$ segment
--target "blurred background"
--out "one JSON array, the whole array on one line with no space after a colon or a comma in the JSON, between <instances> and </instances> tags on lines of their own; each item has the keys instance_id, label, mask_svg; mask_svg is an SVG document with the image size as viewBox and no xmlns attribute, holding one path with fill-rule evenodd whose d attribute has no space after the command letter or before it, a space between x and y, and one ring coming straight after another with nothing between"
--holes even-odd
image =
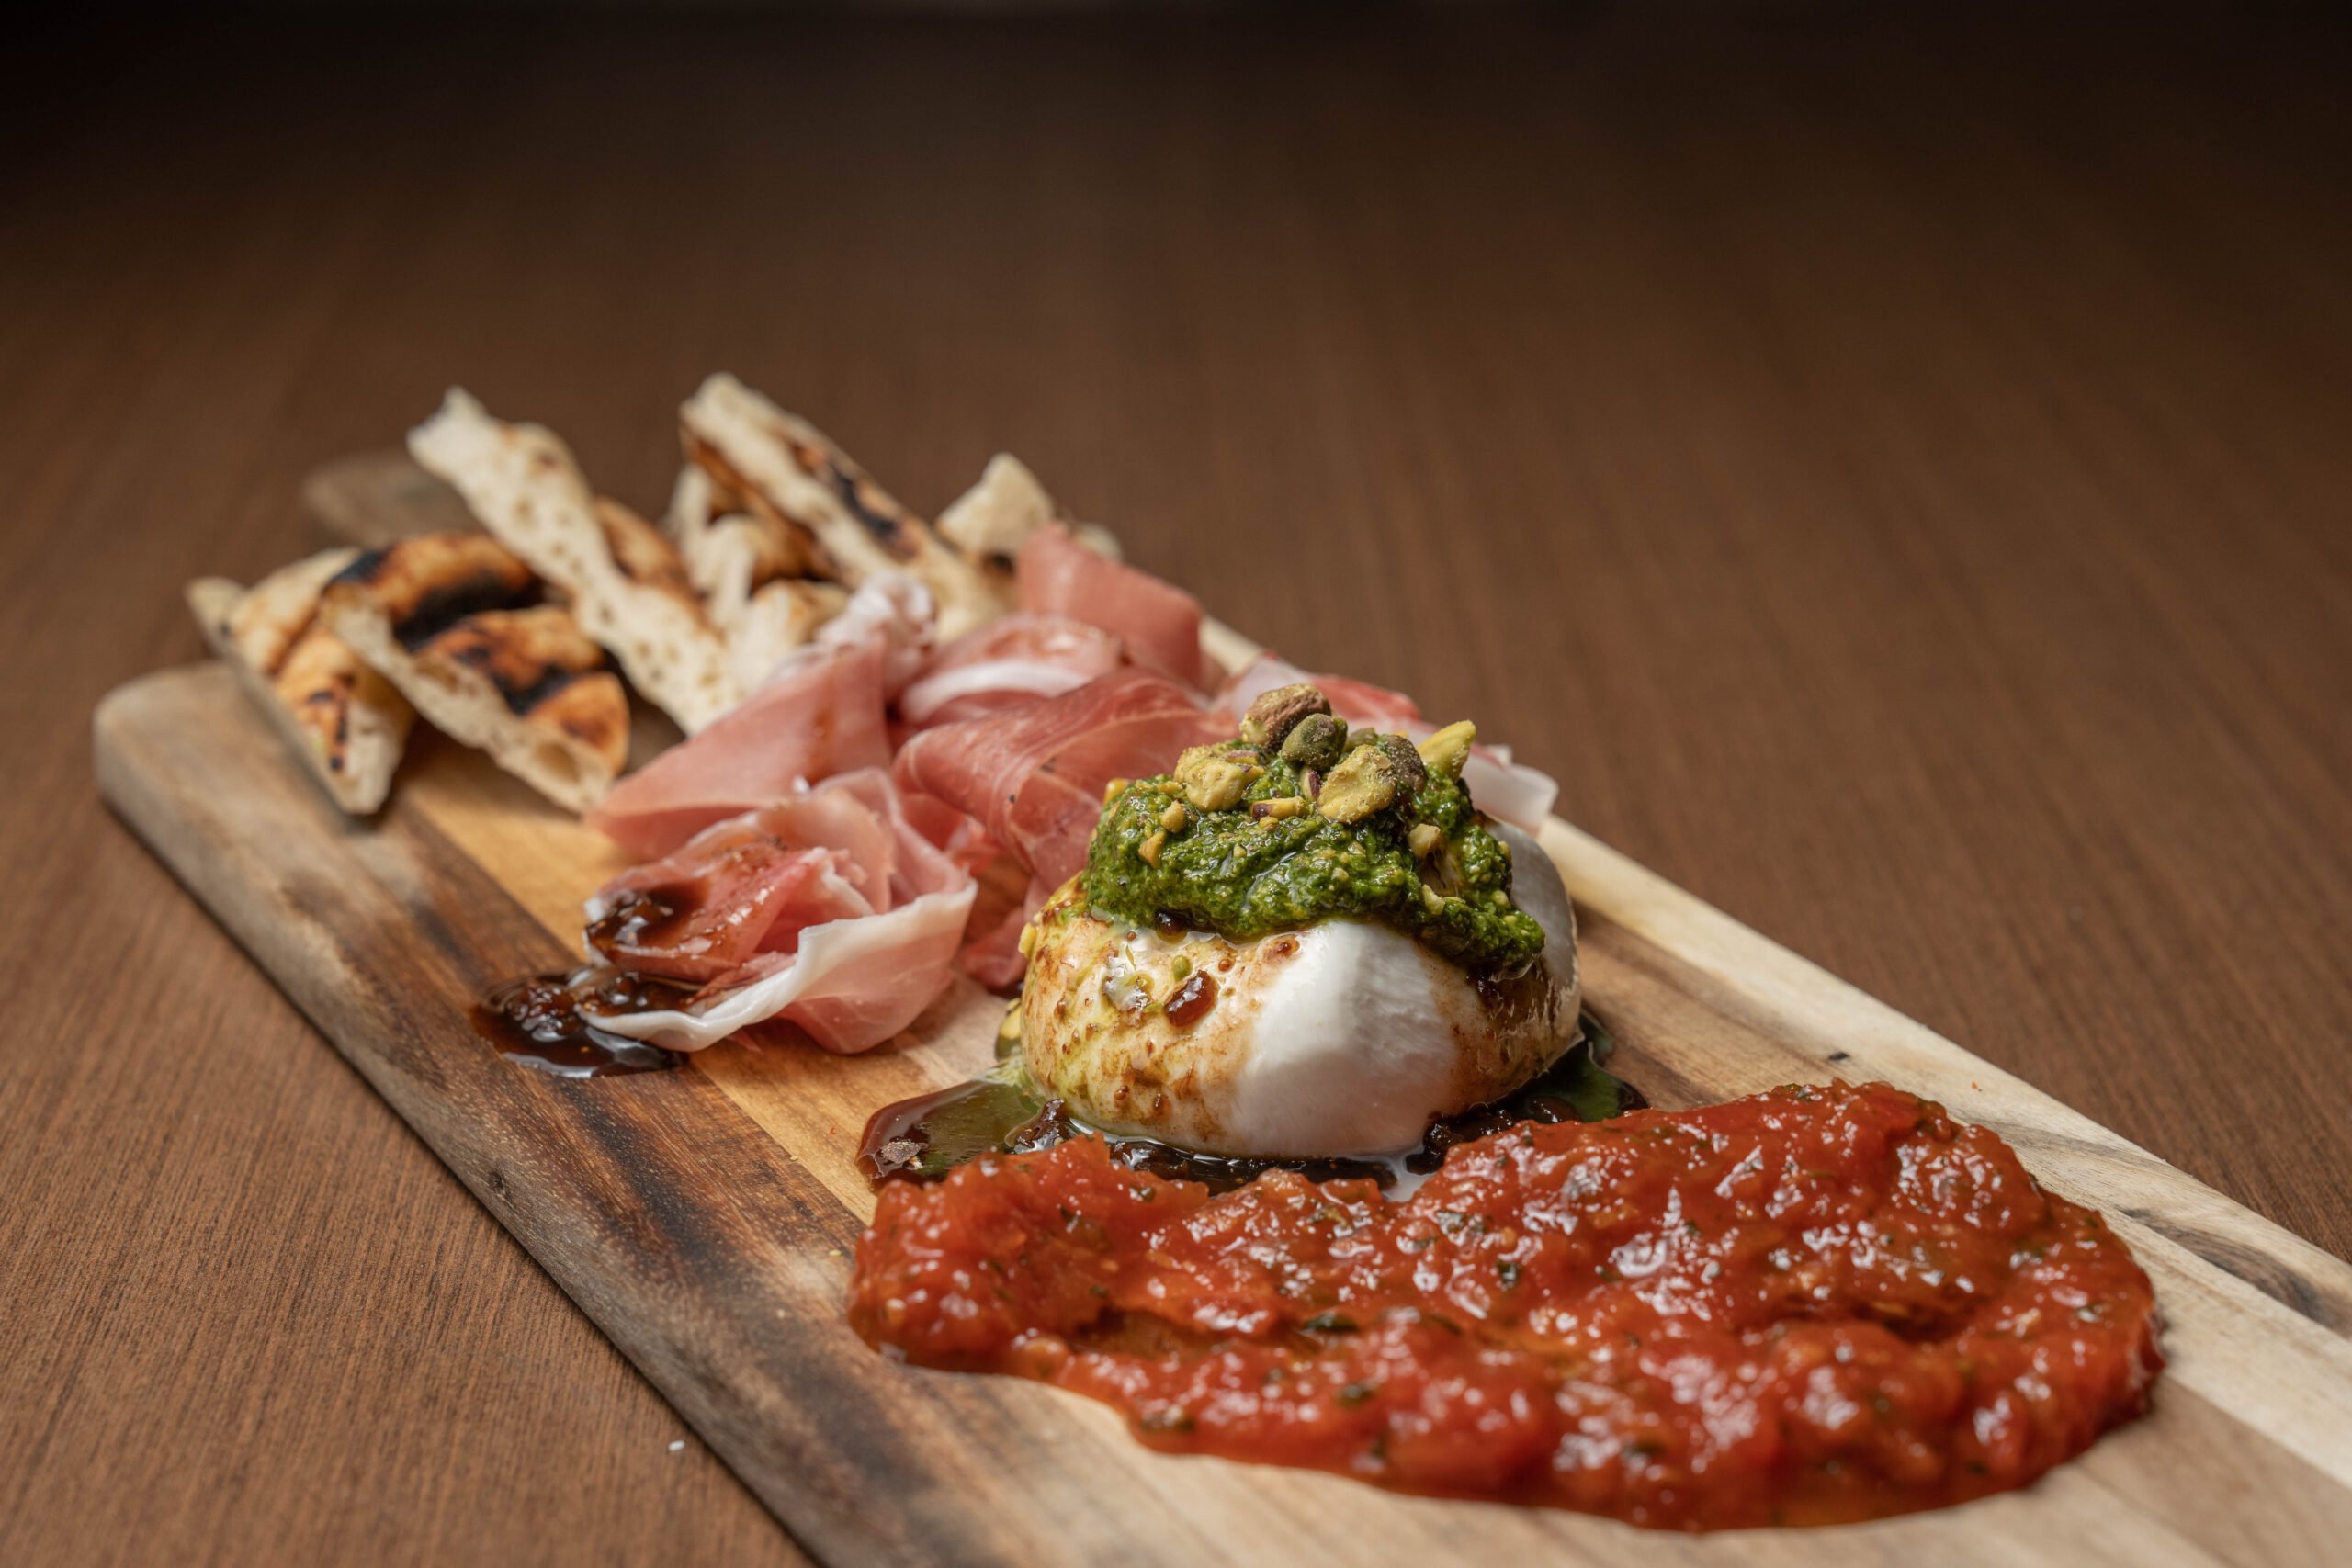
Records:
<instances>
[{"instance_id":1,"label":"blurred background","mask_svg":"<svg viewBox=\"0 0 2352 1568\"><path fill-rule=\"evenodd\" d=\"M0 1517L61 1525L75 1499L135 1495L128 1538L196 1553L554 1551L519 1503L539 1498L602 1543L757 1555L778 1545L755 1506L700 1452L642 1474L676 1424L90 797L88 711L115 682L200 654L179 586L205 571L249 580L314 545L298 491L315 464L396 442L452 382L564 434L604 489L657 509L675 468L674 405L707 370L729 368L818 423L910 505L935 511L1007 449L1148 565L1302 662L1404 687L1560 777L1565 816L1774 937L2324 1246L2352 1249L2340 1172L2352 1163L2352 29L2342 8L2246 6L325 5L50 10L10 34L0 124L0 718L18 802L0 823L0 943L39 977L100 942L140 955L107 994L60 993L0 1058L21 1122L0 1144L0 1186L74 1194L0 1208L0 1269L82 1237L64 1283L17 1280L0 1407L31 1416L0 1475ZM342 1274L365 1308L318 1328L298 1282ZM481 1462L547 1439L579 1456L576 1472ZM431 1237L438 1271L385 1261L385 1228ZM394 1385L411 1416L363 1416Z\"/></svg>"}]
</instances>

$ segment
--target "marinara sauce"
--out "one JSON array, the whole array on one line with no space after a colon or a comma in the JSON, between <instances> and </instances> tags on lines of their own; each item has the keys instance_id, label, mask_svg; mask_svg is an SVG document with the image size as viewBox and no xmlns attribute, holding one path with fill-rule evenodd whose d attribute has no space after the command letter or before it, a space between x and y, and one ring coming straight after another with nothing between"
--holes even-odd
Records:
<instances>
[{"instance_id":1,"label":"marinara sauce","mask_svg":"<svg viewBox=\"0 0 2352 1568\"><path fill-rule=\"evenodd\" d=\"M1114 1166L1097 1138L974 1161L935 1184L888 1183L857 1253L849 1313L868 1342L927 1365L1030 1375L1114 1404L1153 1447L1337 1472L1401 1491L1555 1505L1656 1527L1694 1529L1857 1520L1949 1504L2022 1485L2144 1410L2161 1359L2151 1283L2097 1213L2043 1191L1998 1136L1886 1085L1790 1088L1693 1111L1637 1111L1599 1123L1522 1124L1460 1146L1410 1199L1390 1202L1367 1179L1317 1182L1280 1170L1227 1194Z\"/></svg>"}]
</instances>

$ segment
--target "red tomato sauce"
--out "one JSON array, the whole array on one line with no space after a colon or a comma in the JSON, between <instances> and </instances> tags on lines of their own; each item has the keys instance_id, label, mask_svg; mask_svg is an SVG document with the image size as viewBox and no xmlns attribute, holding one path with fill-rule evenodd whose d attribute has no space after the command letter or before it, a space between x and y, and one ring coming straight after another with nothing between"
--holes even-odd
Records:
<instances>
[{"instance_id":1,"label":"red tomato sauce","mask_svg":"<svg viewBox=\"0 0 2352 1568\"><path fill-rule=\"evenodd\" d=\"M933 1185L888 1184L856 1256L849 1314L868 1342L923 1365L1030 1375L1114 1404L1154 1448L1332 1471L1400 1491L1549 1505L1681 1529L1852 1521L1945 1505L2023 1485L2143 1410L2162 1359L2151 1283L2098 1213L2044 1192L1998 1136L1889 1086L1789 1088L1706 1109L1511 1128L1462 1146L1407 1201L1388 1201L1365 1179L1316 1183L1280 1170L1227 1194L1115 1167L1096 1138L971 1162Z\"/></svg>"}]
</instances>

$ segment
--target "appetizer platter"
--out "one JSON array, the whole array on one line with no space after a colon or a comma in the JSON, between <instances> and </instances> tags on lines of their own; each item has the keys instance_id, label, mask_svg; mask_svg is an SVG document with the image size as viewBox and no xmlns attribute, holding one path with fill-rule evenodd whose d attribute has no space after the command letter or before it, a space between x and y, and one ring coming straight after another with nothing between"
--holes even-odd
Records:
<instances>
[{"instance_id":1,"label":"appetizer platter","mask_svg":"<svg viewBox=\"0 0 2352 1568\"><path fill-rule=\"evenodd\" d=\"M1075 520L1010 456L927 522L806 421L720 375L681 406L679 479L658 519L599 494L562 441L454 391L395 457L337 464L305 492L337 542L250 585L208 578L187 594L217 663L132 682L96 716L99 785L119 814L820 1560L1392 1562L1537 1551L1553 1560L2324 1562L2352 1526L2352 1269L1627 862L1554 814L1556 788L1464 716L1256 646Z\"/></svg>"}]
</instances>

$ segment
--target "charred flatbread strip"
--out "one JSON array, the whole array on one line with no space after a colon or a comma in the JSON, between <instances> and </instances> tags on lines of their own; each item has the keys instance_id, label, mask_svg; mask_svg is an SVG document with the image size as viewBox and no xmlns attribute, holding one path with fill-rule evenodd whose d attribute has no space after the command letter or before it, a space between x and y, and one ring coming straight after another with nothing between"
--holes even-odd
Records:
<instances>
[{"instance_id":1,"label":"charred flatbread strip","mask_svg":"<svg viewBox=\"0 0 2352 1568\"><path fill-rule=\"evenodd\" d=\"M331 629L401 691L431 723L456 739L486 751L496 762L566 808L582 813L600 800L626 761L629 725L627 694L598 648L562 606L539 603L538 581L524 563L487 536L424 536L358 556L326 586L320 614Z\"/></svg>"},{"instance_id":2,"label":"charred flatbread strip","mask_svg":"<svg viewBox=\"0 0 2352 1568\"><path fill-rule=\"evenodd\" d=\"M685 457L708 475L720 510L745 510L812 559L814 574L837 578L854 587L884 570L906 570L926 584L939 605L941 637L950 638L989 620L1007 607L1002 594L963 556L942 542L924 520L909 511L813 426L725 374L710 377L680 411Z\"/></svg>"},{"instance_id":3,"label":"charred flatbread strip","mask_svg":"<svg viewBox=\"0 0 2352 1568\"><path fill-rule=\"evenodd\" d=\"M995 581L1010 587L1015 558L1023 542L1038 527L1058 517L1057 506L1033 472L1012 455L1001 453L990 459L980 479L940 514L937 532Z\"/></svg>"},{"instance_id":4,"label":"charred flatbread strip","mask_svg":"<svg viewBox=\"0 0 2352 1568\"><path fill-rule=\"evenodd\" d=\"M632 684L690 733L707 725L740 699L726 639L698 603L677 546L624 505L594 495L568 447L544 427L495 421L469 394L452 389L438 413L410 434L409 448L419 463L454 485L490 534L540 576L565 592L580 626L615 655Z\"/></svg>"},{"instance_id":5,"label":"charred flatbread strip","mask_svg":"<svg viewBox=\"0 0 2352 1568\"><path fill-rule=\"evenodd\" d=\"M325 551L281 569L248 589L223 578L204 578L187 584L186 599L213 651L236 672L247 692L287 739L337 807L353 816L368 816L382 807L414 718L413 710L397 691L320 622L320 598L325 584L359 552L348 548Z\"/></svg>"},{"instance_id":6,"label":"charred flatbread strip","mask_svg":"<svg viewBox=\"0 0 2352 1568\"><path fill-rule=\"evenodd\" d=\"M937 532L1008 598L1012 592L1015 558L1026 538L1046 524L1057 521L1069 525L1078 542L1111 560L1123 557L1117 539L1105 527L1071 521L1028 468L1012 455L1001 452L990 459L980 479L939 515Z\"/></svg>"},{"instance_id":7,"label":"charred flatbread strip","mask_svg":"<svg viewBox=\"0 0 2352 1568\"><path fill-rule=\"evenodd\" d=\"M722 606L730 600L738 605L771 580L811 578L818 563L806 537L746 510L741 497L721 490L707 470L690 461L682 466L662 525L679 548L689 580L704 598L707 608L723 626Z\"/></svg>"},{"instance_id":8,"label":"charred flatbread strip","mask_svg":"<svg viewBox=\"0 0 2352 1568\"><path fill-rule=\"evenodd\" d=\"M756 516L741 513L714 516L716 490L705 470L691 465L682 468L664 526L677 542L691 582L703 598L706 612L728 640L730 665L739 687L746 693L760 683L786 655L801 645L846 604L848 592L840 583L791 574L800 558L777 544L778 533Z\"/></svg>"},{"instance_id":9,"label":"charred flatbread strip","mask_svg":"<svg viewBox=\"0 0 2352 1568\"><path fill-rule=\"evenodd\" d=\"M840 584L807 579L777 579L754 590L736 615L729 631L732 669L746 693L762 683L787 655L805 643L845 607L850 595Z\"/></svg>"}]
</instances>

